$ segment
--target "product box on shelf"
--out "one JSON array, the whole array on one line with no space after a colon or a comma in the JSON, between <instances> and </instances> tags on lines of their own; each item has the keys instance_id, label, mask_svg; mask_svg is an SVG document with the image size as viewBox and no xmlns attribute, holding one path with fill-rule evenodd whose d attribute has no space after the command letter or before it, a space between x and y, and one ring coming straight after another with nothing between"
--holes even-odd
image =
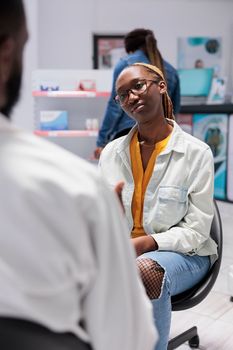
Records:
<instances>
[{"instance_id":1,"label":"product box on shelf","mask_svg":"<svg viewBox=\"0 0 233 350\"><path fill-rule=\"evenodd\" d=\"M67 111L53 110L44 110L40 111L40 130L67 130L68 128L68 115Z\"/></svg>"},{"instance_id":2,"label":"product box on shelf","mask_svg":"<svg viewBox=\"0 0 233 350\"><path fill-rule=\"evenodd\" d=\"M113 70L100 70L96 69L88 70L42 70L33 70L32 79L33 91L42 91L46 92L57 91L93 91L102 92L111 91L112 78Z\"/></svg>"}]
</instances>

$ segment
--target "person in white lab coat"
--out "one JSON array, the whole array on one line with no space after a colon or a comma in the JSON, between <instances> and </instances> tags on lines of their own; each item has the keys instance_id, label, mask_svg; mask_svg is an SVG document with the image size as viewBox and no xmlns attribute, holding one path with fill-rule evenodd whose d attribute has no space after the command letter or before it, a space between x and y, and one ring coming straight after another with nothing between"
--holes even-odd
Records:
<instances>
[{"instance_id":1,"label":"person in white lab coat","mask_svg":"<svg viewBox=\"0 0 233 350\"><path fill-rule=\"evenodd\" d=\"M94 167L65 150L13 126L9 120L11 110L18 98L21 78L23 49L28 38L24 8L22 0L0 1L0 180L0 223L0 346L1 350L44 349L41 342L52 336L56 349L133 350L153 350L156 337L150 302L145 293L136 268L134 252L129 239L123 215L116 195L105 186ZM29 342L33 339L33 347Z\"/></svg>"}]
</instances>

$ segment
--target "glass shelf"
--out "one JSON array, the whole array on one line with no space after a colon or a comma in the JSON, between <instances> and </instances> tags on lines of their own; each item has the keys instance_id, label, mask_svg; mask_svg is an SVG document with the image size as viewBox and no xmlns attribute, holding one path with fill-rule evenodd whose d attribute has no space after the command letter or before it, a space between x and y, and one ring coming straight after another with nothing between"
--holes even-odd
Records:
<instances>
[{"instance_id":1,"label":"glass shelf","mask_svg":"<svg viewBox=\"0 0 233 350\"><path fill-rule=\"evenodd\" d=\"M45 97L64 98L74 98L72 97L79 98L86 97L86 98L105 97L106 97L110 96L110 92L104 91L99 92L95 91L62 91L58 90L60 91L33 91L32 93L33 97Z\"/></svg>"},{"instance_id":2,"label":"glass shelf","mask_svg":"<svg viewBox=\"0 0 233 350\"><path fill-rule=\"evenodd\" d=\"M35 135L47 137L97 137L98 133L98 130L47 130L35 130L34 133Z\"/></svg>"}]
</instances>

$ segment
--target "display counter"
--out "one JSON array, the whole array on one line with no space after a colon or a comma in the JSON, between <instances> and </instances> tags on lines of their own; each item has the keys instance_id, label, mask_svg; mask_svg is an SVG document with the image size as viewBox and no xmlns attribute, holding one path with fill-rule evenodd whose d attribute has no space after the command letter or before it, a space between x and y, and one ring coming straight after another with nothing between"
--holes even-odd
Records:
<instances>
[{"instance_id":1,"label":"display counter","mask_svg":"<svg viewBox=\"0 0 233 350\"><path fill-rule=\"evenodd\" d=\"M184 130L207 143L210 147L213 153L214 159L215 173L214 194L216 199L226 201L233 202L233 104L224 104L208 105L185 105L181 106L180 114L177 117L177 121Z\"/></svg>"}]
</instances>

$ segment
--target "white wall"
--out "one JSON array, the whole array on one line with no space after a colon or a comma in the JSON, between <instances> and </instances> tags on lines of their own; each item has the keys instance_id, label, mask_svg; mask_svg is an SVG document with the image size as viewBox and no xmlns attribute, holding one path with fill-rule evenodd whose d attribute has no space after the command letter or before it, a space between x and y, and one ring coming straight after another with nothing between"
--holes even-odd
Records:
<instances>
[{"instance_id":1,"label":"white wall","mask_svg":"<svg viewBox=\"0 0 233 350\"><path fill-rule=\"evenodd\" d=\"M24 56L24 64L23 77L21 91L21 96L19 102L15 107L12 115L12 119L14 123L20 126L29 130L33 130L33 113L34 115L33 106L33 101L32 94L31 81L32 71L37 68L38 64L38 0L24 0L29 34L29 39L25 49Z\"/></svg>"},{"instance_id":2,"label":"white wall","mask_svg":"<svg viewBox=\"0 0 233 350\"><path fill-rule=\"evenodd\" d=\"M219 36L223 38L223 74L233 77L233 15L233 0L97 0L25 0L30 37L25 54L25 64L24 79L21 103L15 108L14 119L18 124L29 129L33 128L33 103L31 95L31 71L36 68L49 68L88 69L92 68L92 37L93 33L104 33L109 34L125 33L137 27L152 28L158 40L158 45L163 56L176 67L177 63L177 38L184 36Z\"/></svg>"},{"instance_id":3,"label":"white wall","mask_svg":"<svg viewBox=\"0 0 233 350\"><path fill-rule=\"evenodd\" d=\"M232 40L233 28L233 0L227 0L142 0L73 0L40 0L39 64L40 68L92 68L92 33L124 33L137 27L143 27L152 29L156 35L162 55L175 66L177 65L177 38L183 36L219 36L223 38L223 75L233 71L231 66L233 46Z\"/></svg>"},{"instance_id":4,"label":"white wall","mask_svg":"<svg viewBox=\"0 0 233 350\"><path fill-rule=\"evenodd\" d=\"M79 69L92 68L92 49L91 43L93 29L95 26L97 8L95 4L99 2L95 0L39 0L39 68L62 68Z\"/></svg>"}]
</instances>

